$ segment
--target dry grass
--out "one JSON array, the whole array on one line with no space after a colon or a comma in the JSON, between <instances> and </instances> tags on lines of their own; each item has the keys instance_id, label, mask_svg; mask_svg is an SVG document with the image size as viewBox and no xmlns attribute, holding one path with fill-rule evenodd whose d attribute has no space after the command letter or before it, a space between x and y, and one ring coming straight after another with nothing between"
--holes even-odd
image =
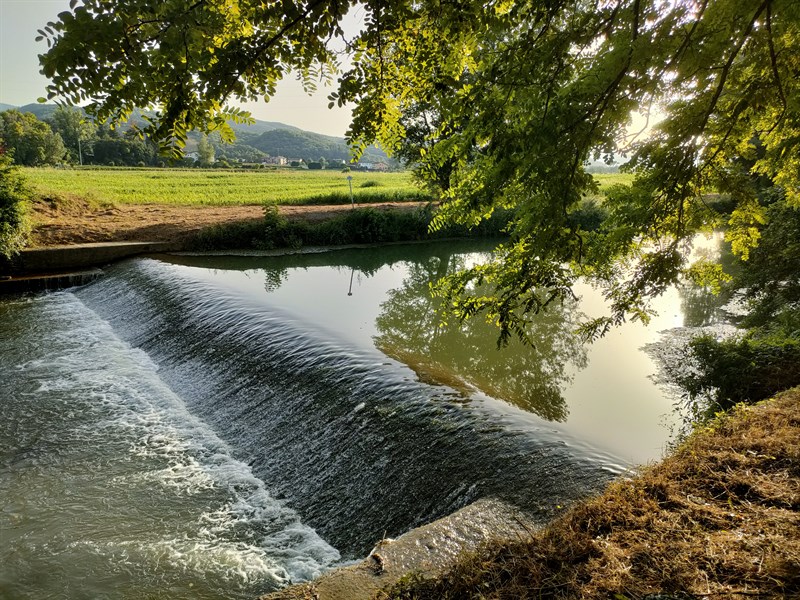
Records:
<instances>
[{"instance_id":1,"label":"dry grass","mask_svg":"<svg viewBox=\"0 0 800 600\"><path fill-rule=\"evenodd\" d=\"M670 457L630 480L616 482L601 496L577 506L547 528L527 540L493 545L465 558L458 567L442 579L432 581L412 576L379 597L452 599L589 598L638 599L649 598L698 598L707 599L800 598L800 389L796 388L760 405L738 409L695 434Z\"/></svg>"}]
</instances>

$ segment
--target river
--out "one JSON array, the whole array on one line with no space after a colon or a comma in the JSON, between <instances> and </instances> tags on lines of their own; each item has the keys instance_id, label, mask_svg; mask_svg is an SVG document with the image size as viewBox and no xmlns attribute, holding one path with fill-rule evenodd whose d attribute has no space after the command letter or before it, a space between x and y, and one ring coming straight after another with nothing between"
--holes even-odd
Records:
<instances>
[{"instance_id":1,"label":"river","mask_svg":"<svg viewBox=\"0 0 800 600\"><path fill-rule=\"evenodd\" d=\"M440 328L427 284L442 274L487 258L485 244L450 242L271 256L181 256L135 259L111 267L103 278L80 289L0 301L1 407L0 450L0 599L52 598L250 598L362 556L383 535L395 536L485 497L499 498L544 521L631 466L657 459L668 442L674 399L651 380L656 368L643 347L659 338L659 331L684 324L686 299L676 288L658 300L658 315L649 326L627 323L587 349L572 332L580 318L602 311L602 297L588 285L579 286L580 302L563 304L535 321L528 332L536 347L496 348L497 331L482 321Z\"/></svg>"}]
</instances>

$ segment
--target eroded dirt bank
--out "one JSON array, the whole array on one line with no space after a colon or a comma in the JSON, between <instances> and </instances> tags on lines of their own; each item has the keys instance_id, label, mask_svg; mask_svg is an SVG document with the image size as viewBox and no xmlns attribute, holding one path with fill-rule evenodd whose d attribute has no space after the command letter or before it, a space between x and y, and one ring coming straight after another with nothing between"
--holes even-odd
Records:
<instances>
[{"instance_id":1,"label":"eroded dirt bank","mask_svg":"<svg viewBox=\"0 0 800 600\"><path fill-rule=\"evenodd\" d=\"M74 198L67 201L51 201L40 199L33 203L31 214L33 228L30 247L44 247L101 242L181 242L200 230L211 226L264 219L264 207L260 205L234 206L185 206L162 204L95 206L79 198ZM290 219L321 220L351 209L350 205L337 205L283 206L278 207L279 212ZM361 204L357 207L372 207L380 210L399 209L411 209L425 203L404 202L398 203Z\"/></svg>"}]
</instances>

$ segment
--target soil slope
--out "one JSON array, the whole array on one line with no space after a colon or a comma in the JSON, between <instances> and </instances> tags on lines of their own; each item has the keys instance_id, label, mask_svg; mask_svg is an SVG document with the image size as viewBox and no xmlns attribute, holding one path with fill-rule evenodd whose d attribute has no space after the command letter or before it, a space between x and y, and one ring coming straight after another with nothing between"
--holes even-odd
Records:
<instances>
[{"instance_id":1,"label":"soil slope","mask_svg":"<svg viewBox=\"0 0 800 600\"><path fill-rule=\"evenodd\" d=\"M211 226L260 219L264 217L264 207L259 205L237 206L120 205L97 207L79 199L71 199L66 202L37 201L33 204L31 218L33 226L30 246L35 248L98 242L136 241L143 242L173 242L183 240L202 229ZM290 218L317 220L328 218L342 211L351 210L351 205L320 205L316 206L279 206L280 213ZM422 203L403 202L362 205L382 209L409 209Z\"/></svg>"}]
</instances>

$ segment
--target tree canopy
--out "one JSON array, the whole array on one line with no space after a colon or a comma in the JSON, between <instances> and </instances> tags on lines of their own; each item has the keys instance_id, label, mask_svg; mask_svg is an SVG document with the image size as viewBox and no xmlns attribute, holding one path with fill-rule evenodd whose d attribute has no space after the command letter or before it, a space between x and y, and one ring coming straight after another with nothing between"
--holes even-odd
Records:
<instances>
[{"instance_id":1,"label":"tree canopy","mask_svg":"<svg viewBox=\"0 0 800 600\"><path fill-rule=\"evenodd\" d=\"M35 115L14 110L8 110L0 113L0 146L13 157L14 162L19 165L36 166L56 163L64 158L66 151L62 138L58 134L53 132L48 124L38 120Z\"/></svg>"},{"instance_id":2,"label":"tree canopy","mask_svg":"<svg viewBox=\"0 0 800 600\"><path fill-rule=\"evenodd\" d=\"M94 101L90 108L101 118L126 116L134 107L159 106L161 118L150 127L151 136L180 143L192 127L229 133L227 122L247 116L224 105L232 99L270 98L279 79L294 70L309 87L338 73L339 86L330 101L355 106L349 137L357 150L376 140L389 150L402 149L407 130L414 131L420 173L440 178L443 204L434 226L448 222L477 223L499 208L517 210L511 241L500 248L495 261L460 273L439 290L461 318L480 313L500 324L504 335L525 333L525 316L568 294L576 277L589 276L603 283L611 305L611 314L586 325L593 335L627 318L647 319L648 299L672 282L684 269L684 245L697 230L720 224L722 217L706 205L703 194L712 189L731 195L737 205L727 223L735 251L746 258L765 218L755 182L760 176L775 182L789 207L800 205L800 4L794 0L369 0L356 4L365 16L362 30L348 37L341 22L356 1L281 0L267 4L258 0L74 0L72 9L42 31L51 49L41 57L44 72L52 81L49 94L68 103ZM637 178L633 187L615 189L606 202L608 216L598 229L586 232L571 216L595 183L584 167L590 159L617 155L622 149ZM661 119L649 136L630 141L631 112ZM331 42L337 40L350 52L344 69ZM490 289L489 294L464 294L474 289Z\"/></svg>"}]
</instances>

